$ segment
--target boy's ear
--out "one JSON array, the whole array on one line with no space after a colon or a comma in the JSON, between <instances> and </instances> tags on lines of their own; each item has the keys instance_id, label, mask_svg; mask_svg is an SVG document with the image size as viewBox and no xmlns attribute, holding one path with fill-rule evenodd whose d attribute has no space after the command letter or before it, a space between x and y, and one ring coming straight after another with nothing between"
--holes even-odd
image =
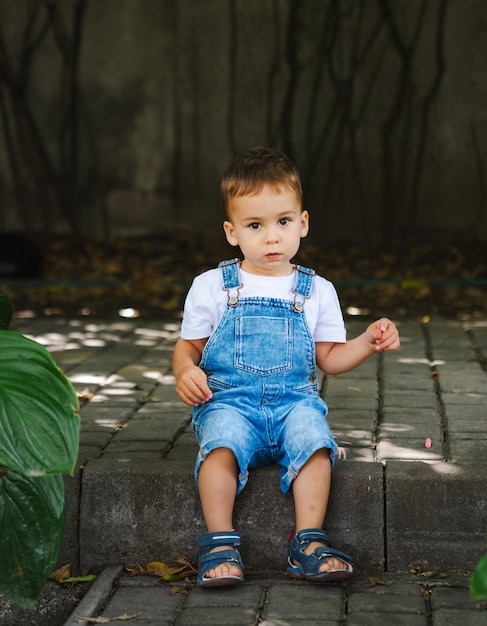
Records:
<instances>
[{"instance_id":1,"label":"boy's ear","mask_svg":"<svg viewBox=\"0 0 487 626\"><path fill-rule=\"evenodd\" d=\"M226 236L228 243L233 246L238 246L238 243L234 228L231 222L229 221L224 221L223 226Z\"/></svg>"},{"instance_id":2,"label":"boy's ear","mask_svg":"<svg viewBox=\"0 0 487 626\"><path fill-rule=\"evenodd\" d=\"M300 235L302 239L303 238L306 237L309 231L309 215L308 211L304 210L303 210L300 217L301 221L301 231Z\"/></svg>"}]
</instances>

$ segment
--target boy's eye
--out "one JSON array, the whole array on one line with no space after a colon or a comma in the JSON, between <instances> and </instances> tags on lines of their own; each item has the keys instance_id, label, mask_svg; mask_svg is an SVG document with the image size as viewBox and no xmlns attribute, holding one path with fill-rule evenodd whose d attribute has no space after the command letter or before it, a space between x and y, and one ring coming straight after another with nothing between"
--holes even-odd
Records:
<instances>
[{"instance_id":1,"label":"boy's eye","mask_svg":"<svg viewBox=\"0 0 487 626\"><path fill-rule=\"evenodd\" d=\"M250 224L249 223L249 228L253 230L257 230L259 227L259 223L255 222Z\"/></svg>"},{"instance_id":2,"label":"boy's eye","mask_svg":"<svg viewBox=\"0 0 487 626\"><path fill-rule=\"evenodd\" d=\"M279 220L279 224L283 226L287 225L290 221L290 219L288 218L283 218Z\"/></svg>"}]
</instances>

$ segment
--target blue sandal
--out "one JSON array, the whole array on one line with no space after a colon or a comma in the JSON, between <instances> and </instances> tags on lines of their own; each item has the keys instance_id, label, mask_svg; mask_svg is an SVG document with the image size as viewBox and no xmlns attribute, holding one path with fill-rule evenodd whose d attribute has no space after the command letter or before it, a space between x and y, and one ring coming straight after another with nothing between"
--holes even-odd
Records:
<instances>
[{"instance_id":1,"label":"blue sandal","mask_svg":"<svg viewBox=\"0 0 487 626\"><path fill-rule=\"evenodd\" d=\"M310 581L337 581L346 579L351 577L353 573L353 569L351 563L351 557L340 551L331 547L331 544L325 532L320 529L306 529L300 531L290 539L290 543L288 549L288 562L287 573L299 578L303 578ZM321 564L333 557L335 557L347 564L347 568L343 570L332 570L324 572L320 572ZM303 550L313 542L319 542L325 546L316 548L310 555L306 554Z\"/></svg>"},{"instance_id":2,"label":"blue sandal","mask_svg":"<svg viewBox=\"0 0 487 626\"><path fill-rule=\"evenodd\" d=\"M197 580L197 584L201 586L215 586L234 585L244 581L243 573L244 567L241 556L238 549L240 545L240 534L236 531L229 531L204 534L198 537L198 543L202 551L199 560ZM242 573L238 576L233 576L229 575L213 578L208 578L205 576L208 571L224 563L227 563L239 567ZM211 552L211 550L221 546L231 546L231 548L219 551Z\"/></svg>"}]
</instances>

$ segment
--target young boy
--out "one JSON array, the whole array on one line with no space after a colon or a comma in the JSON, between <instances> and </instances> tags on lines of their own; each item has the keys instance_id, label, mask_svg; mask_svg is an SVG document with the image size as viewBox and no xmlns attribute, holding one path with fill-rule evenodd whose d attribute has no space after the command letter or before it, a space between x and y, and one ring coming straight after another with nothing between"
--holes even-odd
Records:
<instances>
[{"instance_id":1,"label":"young boy","mask_svg":"<svg viewBox=\"0 0 487 626\"><path fill-rule=\"evenodd\" d=\"M243 565L239 551L240 536L233 526L234 499L246 484L249 469L271 463L280 465L281 491L294 494L296 533L289 543L287 572L309 580L337 580L352 576L351 557L332 547L323 529L331 481L331 471L337 448L326 419L327 406L317 392L316 363L326 374L339 374L354 368L376 352L399 348L399 336L395 325L385 317L370 325L361 336L346 342L343 319L334 286L312 270L291 264L308 229L308 212L303 210L300 178L296 167L280 151L256 147L233 161L222 176L222 193L227 219L223 225L228 242L240 248L244 260L233 259L195 278L187 297L180 338L174 350L173 363L177 393L184 402L193 407L193 425L200 447L195 470L207 533L197 539L201 548L197 583L207 586L233 584L243 581Z\"/></svg>"}]
</instances>

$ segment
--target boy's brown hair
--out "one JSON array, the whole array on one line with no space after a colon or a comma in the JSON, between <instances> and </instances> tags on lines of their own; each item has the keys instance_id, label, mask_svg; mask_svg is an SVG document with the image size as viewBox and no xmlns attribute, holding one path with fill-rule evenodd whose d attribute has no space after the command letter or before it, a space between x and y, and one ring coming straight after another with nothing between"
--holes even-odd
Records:
<instances>
[{"instance_id":1,"label":"boy's brown hair","mask_svg":"<svg viewBox=\"0 0 487 626\"><path fill-rule=\"evenodd\" d=\"M303 195L299 171L286 155L276 149L264 147L256 147L233 159L223 174L221 185L222 200L225 211L228 217L229 202L231 198L257 194L267 184L279 194L282 190L294 191L302 208L303 204Z\"/></svg>"}]
</instances>

